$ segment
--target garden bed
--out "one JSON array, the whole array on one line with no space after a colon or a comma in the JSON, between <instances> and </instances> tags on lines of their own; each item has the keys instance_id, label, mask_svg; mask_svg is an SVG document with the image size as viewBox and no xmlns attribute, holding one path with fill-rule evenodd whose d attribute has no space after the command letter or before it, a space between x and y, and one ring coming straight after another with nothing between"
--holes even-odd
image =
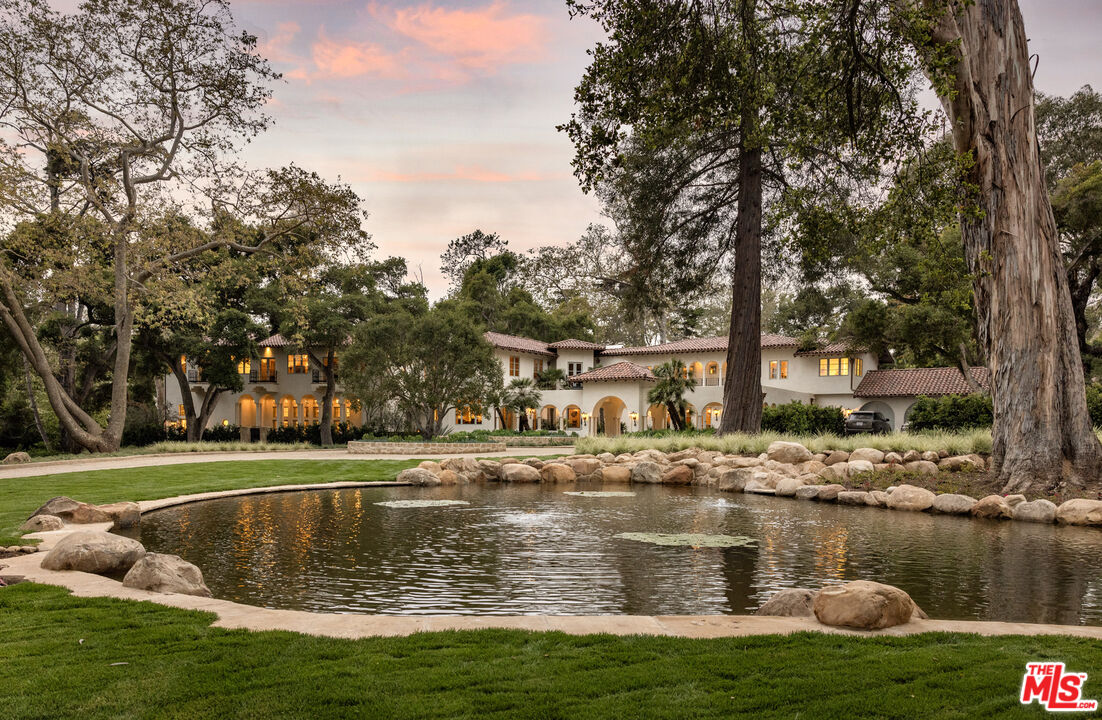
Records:
<instances>
[{"instance_id":1,"label":"garden bed","mask_svg":"<svg viewBox=\"0 0 1102 720\"><path fill-rule=\"evenodd\" d=\"M400 442L378 441L349 441L348 446L348 452L352 454L387 454L442 455L502 452L506 450L506 442L464 442L460 443L440 442Z\"/></svg>"}]
</instances>

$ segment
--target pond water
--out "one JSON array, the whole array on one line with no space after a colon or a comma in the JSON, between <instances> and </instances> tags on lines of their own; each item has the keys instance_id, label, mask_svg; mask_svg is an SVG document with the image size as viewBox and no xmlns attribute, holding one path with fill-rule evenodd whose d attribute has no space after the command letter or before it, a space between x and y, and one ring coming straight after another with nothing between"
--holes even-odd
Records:
<instances>
[{"instance_id":1,"label":"pond water","mask_svg":"<svg viewBox=\"0 0 1102 720\"><path fill-rule=\"evenodd\" d=\"M200 567L215 597L266 607L334 612L402 614L740 614L753 611L776 590L787 587L816 587L853 579L870 579L902 587L934 618L1102 625L1102 532L1093 529L988 521L659 486L632 487L633 496L582 496L565 494L574 490L626 490L581 484L516 486L476 485L431 488L389 487L258 495L209 501L159 511L143 517L141 539L150 551L177 554ZM615 536L637 532L711 534L753 538L756 544L734 547L659 546ZM468 503L413 507L378 505L407 500L459 500Z\"/></svg>"}]
</instances>

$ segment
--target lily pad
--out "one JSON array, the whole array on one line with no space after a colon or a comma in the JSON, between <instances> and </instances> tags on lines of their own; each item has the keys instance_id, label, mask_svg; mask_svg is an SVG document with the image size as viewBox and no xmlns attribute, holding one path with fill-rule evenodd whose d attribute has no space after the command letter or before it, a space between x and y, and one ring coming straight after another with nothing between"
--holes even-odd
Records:
<instances>
[{"instance_id":1,"label":"lily pad","mask_svg":"<svg viewBox=\"0 0 1102 720\"><path fill-rule=\"evenodd\" d=\"M469 505L469 502L460 500L397 500L374 503L377 505L395 508L418 508L462 505Z\"/></svg>"},{"instance_id":2,"label":"lily pad","mask_svg":"<svg viewBox=\"0 0 1102 720\"><path fill-rule=\"evenodd\" d=\"M714 548L751 546L757 543L756 539L744 536L697 534L690 533L682 534L640 533L622 533L614 536L618 538L664 546L711 547Z\"/></svg>"},{"instance_id":3,"label":"lily pad","mask_svg":"<svg viewBox=\"0 0 1102 720\"><path fill-rule=\"evenodd\" d=\"M574 496L589 497L634 497L637 493L629 491L568 491L563 494Z\"/></svg>"}]
</instances>

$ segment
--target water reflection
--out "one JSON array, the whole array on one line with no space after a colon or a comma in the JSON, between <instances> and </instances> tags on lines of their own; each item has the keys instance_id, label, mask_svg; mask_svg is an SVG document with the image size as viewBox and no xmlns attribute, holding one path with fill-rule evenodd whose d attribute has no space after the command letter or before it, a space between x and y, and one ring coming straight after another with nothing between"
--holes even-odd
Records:
<instances>
[{"instance_id":1,"label":"water reflection","mask_svg":"<svg viewBox=\"0 0 1102 720\"><path fill-rule=\"evenodd\" d=\"M144 518L140 537L150 550L178 554L201 567L216 597L276 608L396 614L704 614L748 612L781 587L819 587L841 580L874 579L904 588L932 617L1102 624L1102 534L1095 530L884 511L741 495L723 497L693 488L642 487L631 497L586 498L563 495L564 486L487 486L426 488L369 488L228 498L159 511ZM621 532L740 534L759 539L755 547L711 548L658 547L614 538ZM412 499L465 500L470 505L418 508L381 507L376 502Z\"/></svg>"}]
</instances>

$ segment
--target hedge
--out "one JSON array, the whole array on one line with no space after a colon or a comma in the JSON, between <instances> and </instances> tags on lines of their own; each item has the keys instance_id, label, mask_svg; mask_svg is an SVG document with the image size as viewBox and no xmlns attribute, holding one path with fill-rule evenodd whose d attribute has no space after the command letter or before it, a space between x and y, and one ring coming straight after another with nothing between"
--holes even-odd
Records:
<instances>
[{"instance_id":1,"label":"hedge","mask_svg":"<svg viewBox=\"0 0 1102 720\"><path fill-rule=\"evenodd\" d=\"M841 409L836 407L820 406L793 401L786 404L774 406L767 406L763 410L761 427L763 431L802 435L843 434L845 418Z\"/></svg>"}]
</instances>

